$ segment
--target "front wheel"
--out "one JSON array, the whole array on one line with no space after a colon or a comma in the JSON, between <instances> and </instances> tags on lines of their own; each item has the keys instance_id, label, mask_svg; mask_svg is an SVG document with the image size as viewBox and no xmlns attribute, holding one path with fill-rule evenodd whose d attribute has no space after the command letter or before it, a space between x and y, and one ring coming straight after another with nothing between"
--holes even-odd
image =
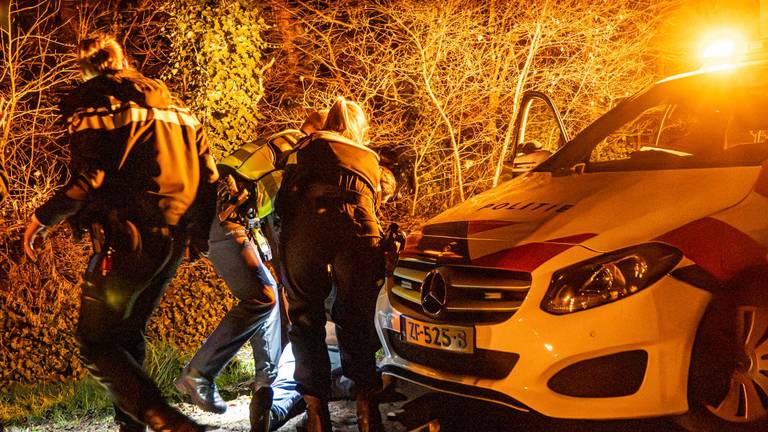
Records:
<instances>
[{"instance_id":1,"label":"front wheel","mask_svg":"<svg viewBox=\"0 0 768 432\"><path fill-rule=\"evenodd\" d=\"M681 423L689 429L700 431L768 431L768 267L761 266L744 272L734 279L722 292L715 295L700 325L692 356L689 378L689 399L690 411Z\"/></svg>"},{"instance_id":2,"label":"front wheel","mask_svg":"<svg viewBox=\"0 0 768 432\"><path fill-rule=\"evenodd\" d=\"M764 418L768 415L768 308L753 306L738 306L735 311L736 325L736 339L739 349L726 394L716 406L709 405L705 407L716 417L731 423L749 423Z\"/></svg>"}]
</instances>

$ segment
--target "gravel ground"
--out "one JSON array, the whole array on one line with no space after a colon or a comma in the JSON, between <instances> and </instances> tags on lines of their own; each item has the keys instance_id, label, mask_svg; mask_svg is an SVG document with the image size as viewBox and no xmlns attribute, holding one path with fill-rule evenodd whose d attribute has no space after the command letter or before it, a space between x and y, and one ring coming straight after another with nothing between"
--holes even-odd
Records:
<instances>
[{"instance_id":1,"label":"gravel ground","mask_svg":"<svg viewBox=\"0 0 768 432\"><path fill-rule=\"evenodd\" d=\"M228 409L226 413L220 415L205 412L190 404L183 403L178 406L182 411L201 423L220 428L214 430L224 432L249 432L249 426L248 409L250 397L242 396L228 401ZM34 432L41 431L51 432L55 431L70 432L117 432L118 428L109 416L100 418L88 418L70 422L26 427L12 427L5 430L9 432ZM337 401L330 403L330 407L334 431L343 432L357 432L354 401ZM406 428L399 422L385 421L385 428L387 432L405 432ZM381 411L383 415L399 409L401 403L389 403L381 405ZM292 419L278 430L280 432L294 431L300 416Z\"/></svg>"},{"instance_id":2,"label":"gravel ground","mask_svg":"<svg viewBox=\"0 0 768 432\"><path fill-rule=\"evenodd\" d=\"M498 432L685 432L681 428L666 419L635 420L602 422L584 421L563 421L550 419L531 413L521 413L476 401L443 394L431 393L422 388L403 382L397 382L397 391L402 400L398 402L383 403L380 407L386 432L462 432L469 431ZM249 432L248 408L250 397L242 396L228 401L227 413L220 415L207 413L189 404L179 404L180 409L201 423L217 427L216 431L227 432ZM110 416L69 422L26 427L0 428L0 432L63 431L68 432L118 432ZM354 401L337 401L330 404L334 432L357 432ZM293 431L300 417L296 417L280 428L279 432Z\"/></svg>"}]
</instances>

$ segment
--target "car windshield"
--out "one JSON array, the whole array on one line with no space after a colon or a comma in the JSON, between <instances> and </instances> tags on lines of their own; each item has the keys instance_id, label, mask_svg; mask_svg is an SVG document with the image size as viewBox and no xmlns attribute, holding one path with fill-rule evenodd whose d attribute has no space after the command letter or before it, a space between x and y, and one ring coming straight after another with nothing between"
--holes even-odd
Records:
<instances>
[{"instance_id":1,"label":"car windshield","mask_svg":"<svg viewBox=\"0 0 768 432\"><path fill-rule=\"evenodd\" d=\"M697 74L665 81L626 101L593 123L537 170L542 171L571 171L573 166L584 163L584 172L651 170L760 165L768 156L768 68L760 67Z\"/></svg>"}]
</instances>

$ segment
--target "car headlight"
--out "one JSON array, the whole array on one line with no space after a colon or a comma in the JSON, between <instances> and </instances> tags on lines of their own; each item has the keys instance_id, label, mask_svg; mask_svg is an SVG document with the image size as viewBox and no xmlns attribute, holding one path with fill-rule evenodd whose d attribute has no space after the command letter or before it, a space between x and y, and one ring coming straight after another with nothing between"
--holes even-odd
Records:
<instances>
[{"instance_id":1,"label":"car headlight","mask_svg":"<svg viewBox=\"0 0 768 432\"><path fill-rule=\"evenodd\" d=\"M548 291L541 305L542 309L553 314L563 314L575 312L613 302L631 295L651 285L672 270L682 258L682 253L674 247L660 243L648 243L615 251L578 263L555 272Z\"/></svg>"}]
</instances>

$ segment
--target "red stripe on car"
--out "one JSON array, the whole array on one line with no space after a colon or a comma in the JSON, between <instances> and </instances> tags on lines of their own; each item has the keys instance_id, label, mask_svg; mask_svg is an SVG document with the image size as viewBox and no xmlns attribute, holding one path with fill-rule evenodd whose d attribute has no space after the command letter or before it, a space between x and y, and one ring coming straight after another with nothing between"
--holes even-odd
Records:
<instances>
[{"instance_id":1,"label":"red stripe on car","mask_svg":"<svg viewBox=\"0 0 768 432\"><path fill-rule=\"evenodd\" d=\"M685 256L697 264L721 282L727 282L735 275L745 269L752 266L766 263L766 254L768 250L746 234L734 227L722 221L712 218L703 218L687 224L657 238L657 240L671 245L681 250Z\"/></svg>"},{"instance_id":2,"label":"red stripe on car","mask_svg":"<svg viewBox=\"0 0 768 432\"><path fill-rule=\"evenodd\" d=\"M579 244L583 242L596 236L598 234L592 233L585 233L581 234L575 235L555 239L547 240L546 243L564 243L574 245Z\"/></svg>"},{"instance_id":3,"label":"red stripe on car","mask_svg":"<svg viewBox=\"0 0 768 432\"><path fill-rule=\"evenodd\" d=\"M593 233L584 233L576 235L548 240L544 242L529 243L509 249L503 250L472 260L472 265L487 267L500 268L517 271L530 272L536 269L542 264L574 246L597 235Z\"/></svg>"},{"instance_id":4,"label":"red stripe on car","mask_svg":"<svg viewBox=\"0 0 768 432\"><path fill-rule=\"evenodd\" d=\"M555 256L572 247L574 245L562 243L529 243L513 248L500 251L472 260L472 265L483 267L501 268L511 270L527 272L531 272L542 264Z\"/></svg>"}]
</instances>

